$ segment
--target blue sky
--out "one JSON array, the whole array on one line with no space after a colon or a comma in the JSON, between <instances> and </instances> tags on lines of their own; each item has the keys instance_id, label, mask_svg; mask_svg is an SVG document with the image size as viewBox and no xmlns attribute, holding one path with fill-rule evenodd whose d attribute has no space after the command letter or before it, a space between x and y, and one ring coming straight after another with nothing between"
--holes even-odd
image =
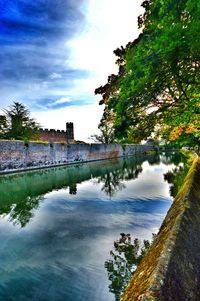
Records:
<instances>
[{"instance_id":1,"label":"blue sky","mask_svg":"<svg viewBox=\"0 0 200 301\"><path fill-rule=\"evenodd\" d=\"M33 1L27 0L0 0L0 78L1 96L0 109L6 108L14 101L20 101L28 107L32 114L42 126L51 128L64 129L67 121L74 121L75 131L75 138L85 140L91 135L97 132L97 127L102 114L103 107L98 105L100 97L94 95L94 89L106 82L108 75L117 71L113 50L138 36L137 23L137 17L142 11L139 0L37 0Z\"/></svg>"}]
</instances>

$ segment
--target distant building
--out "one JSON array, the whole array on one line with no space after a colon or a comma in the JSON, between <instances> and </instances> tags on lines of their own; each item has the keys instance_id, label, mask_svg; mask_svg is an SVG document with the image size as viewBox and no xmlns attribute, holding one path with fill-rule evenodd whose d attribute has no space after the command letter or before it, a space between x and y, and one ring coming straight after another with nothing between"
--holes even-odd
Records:
<instances>
[{"instance_id":1,"label":"distant building","mask_svg":"<svg viewBox=\"0 0 200 301\"><path fill-rule=\"evenodd\" d=\"M43 141L54 142L59 142L74 143L74 127L72 122L68 122L67 124L66 122L66 131L62 130L48 129L40 129L39 132L39 139Z\"/></svg>"}]
</instances>

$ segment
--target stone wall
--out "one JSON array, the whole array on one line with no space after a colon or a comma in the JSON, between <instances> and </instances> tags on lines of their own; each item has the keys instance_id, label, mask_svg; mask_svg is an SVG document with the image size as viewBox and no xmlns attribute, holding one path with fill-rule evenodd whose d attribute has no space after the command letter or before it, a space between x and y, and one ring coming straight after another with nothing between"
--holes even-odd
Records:
<instances>
[{"instance_id":1,"label":"stone wall","mask_svg":"<svg viewBox=\"0 0 200 301\"><path fill-rule=\"evenodd\" d=\"M157 237L151 248L135 272L120 301L200 301L200 236L199 238L200 229L200 159L196 157L184 183L166 217L161 227Z\"/></svg>"},{"instance_id":2,"label":"stone wall","mask_svg":"<svg viewBox=\"0 0 200 301\"><path fill-rule=\"evenodd\" d=\"M38 131L39 138L41 141L54 142L67 142L66 131L62 130L46 129L42 129Z\"/></svg>"},{"instance_id":3,"label":"stone wall","mask_svg":"<svg viewBox=\"0 0 200 301\"><path fill-rule=\"evenodd\" d=\"M66 125L66 131L62 130L48 129L42 129L38 130L38 136L39 140L49 142L59 142L74 143L74 127L72 122L67 122Z\"/></svg>"},{"instance_id":4,"label":"stone wall","mask_svg":"<svg viewBox=\"0 0 200 301\"><path fill-rule=\"evenodd\" d=\"M21 141L0 141L0 173L4 173L8 172L54 166L72 163L90 161L113 158L144 153L153 148L147 145L123 145L123 146L116 144L77 144L55 143L34 142L30 142L26 143Z\"/></svg>"}]
</instances>

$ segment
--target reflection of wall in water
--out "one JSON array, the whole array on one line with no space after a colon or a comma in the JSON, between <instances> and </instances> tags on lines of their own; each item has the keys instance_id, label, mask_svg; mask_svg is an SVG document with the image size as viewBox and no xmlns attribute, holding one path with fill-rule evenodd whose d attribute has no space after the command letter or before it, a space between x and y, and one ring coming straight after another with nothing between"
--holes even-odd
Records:
<instances>
[{"instance_id":1,"label":"reflection of wall in water","mask_svg":"<svg viewBox=\"0 0 200 301\"><path fill-rule=\"evenodd\" d=\"M31 211L32 209L37 207L43 195L50 191L65 188L69 188L69 193L74 194L78 193L77 188L77 184L92 178L104 178L107 173L113 175L118 174L118 180L120 185L120 179L124 179L124 173L126 174L128 170L132 171L142 164L145 159L141 157L136 160L132 157L125 159L115 159L108 161L102 161L92 162L85 164L64 167L60 167L48 169L44 169L39 171L34 171L12 175L0 176L0 194L1 198L0 207L0 215L8 214L12 211L13 219L20 219L20 223L24 225L32 216ZM124 170L124 166L126 166L126 170Z\"/></svg>"},{"instance_id":2,"label":"reflection of wall in water","mask_svg":"<svg viewBox=\"0 0 200 301\"><path fill-rule=\"evenodd\" d=\"M142 170L141 166L144 161L148 159L153 163L152 156L138 156L137 158L133 157L92 162L85 164L74 165L41 170L37 171L31 171L23 173L3 176L0 176L0 214L2 215L9 214L12 210L12 215L14 220L20 219L21 224L26 224L32 215L31 210L37 207L39 203L43 198L43 195L51 191L69 187L69 194L77 194L77 184L91 179L95 182L103 183L102 191L111 197L117 191L124 188L123 182L137 178L139 174Z\"/></svg>"}]
</instances>

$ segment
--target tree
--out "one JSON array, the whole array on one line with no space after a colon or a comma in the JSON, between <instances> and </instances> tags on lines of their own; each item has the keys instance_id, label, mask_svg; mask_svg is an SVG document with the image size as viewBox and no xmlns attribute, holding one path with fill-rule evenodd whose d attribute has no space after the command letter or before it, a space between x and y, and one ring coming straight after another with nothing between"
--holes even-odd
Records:
<instances>
[{"instance_id":1,"label":"tree","mask_svg":"<svg viewBox=\"0 0 200 301\"><path fill-rule=\"evenodd\" d=\"M117 48L114 52L118 57L116 62L119 66L119 71L117 75L110 76L106 85L102 86L95 90L95 94L102 94L102 99L99 104L104 103L106 108L114 113L115 117L113 121L114 134L116 138L130 137L134 140L140 140L145 139L153 133L158 136L165 135L169 140L178 139L181 144L200 144L200 97L199 93L200 75L199 71L200 59L200 41L198 33L199 23L200 6L199 2L188 0L175 1L171 0L148 0L143 2L145 12L143 16L139 16L138 20L138 24L142 31L138 38L132 42L128 43L126 47Z\"/></svg>"},{"instance_id":2,"label":"tree","mask_svg":"<svg viewBox=\"0 0 200 301\"><path fill-rule=\"evenodd\" d=\"M0 139L4 137L6 133L8 125L7 124L6 116L2 115L0 115Z\"/></svg>"},{"instance_id":3,"label":"tree","mask_svg":"<svg viewBox=\"0 0 200 301\"><path fill-rule=\"evenodd\" d=\"M104 112L99 125L98 127L100 131L100 134L96 134L91 136L91 140L92 139L98 142L109 144L114 142L114 136L113 121L114 117L111 111L110 111L105 108Z\"/></svg>"},{"instance_id":4,"label":"tree","mask_svg":"<svg viewBox=\"0 0 200 301\"><path fill-rule=\"evenodd\" d=\"M39 124L35 122L34 118L30 118L30 113L28 109L22 104L18 102L14 102L9 108L4 110L7 127L7 131L4 135L4 137L11 139L13 139L24 140L24 139L28 140L32 138L37 135L37 131L39 128Z\"/></svg>"}]
</instances>

